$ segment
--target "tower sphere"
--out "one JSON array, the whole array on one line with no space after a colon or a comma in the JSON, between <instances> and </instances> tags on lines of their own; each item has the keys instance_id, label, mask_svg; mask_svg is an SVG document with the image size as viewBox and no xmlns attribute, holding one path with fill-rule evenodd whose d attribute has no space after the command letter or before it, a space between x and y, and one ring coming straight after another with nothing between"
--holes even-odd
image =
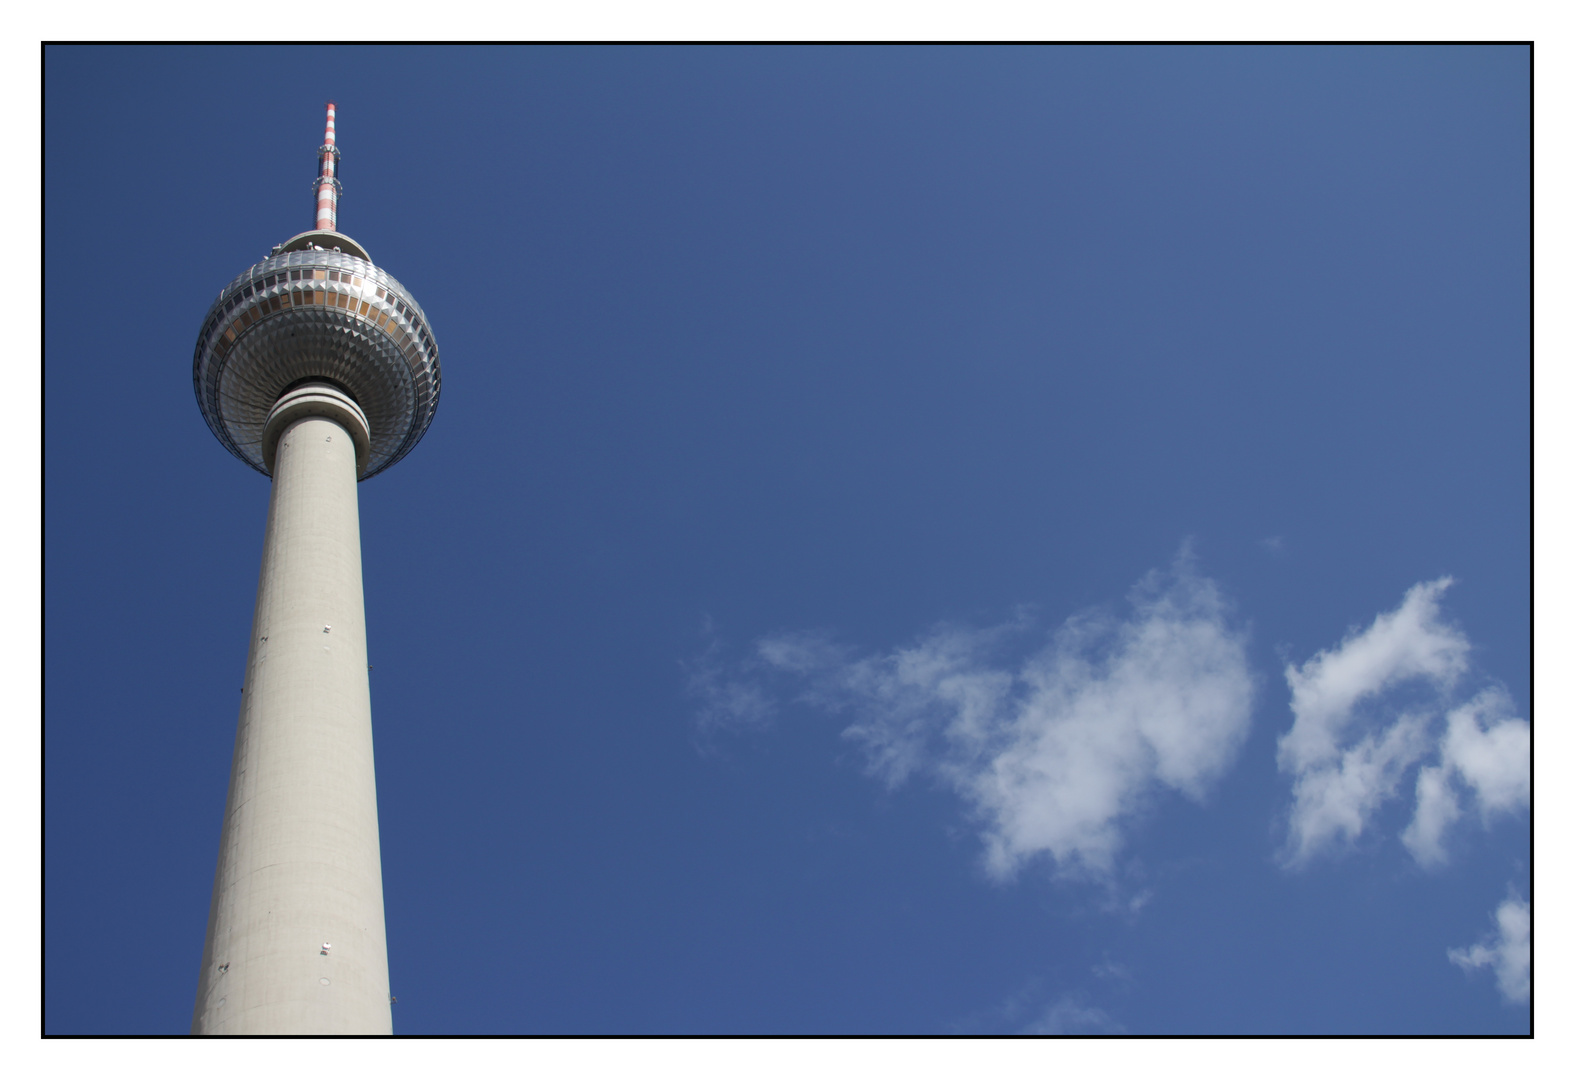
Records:
<instances>
[{"instance_id":1,"label":"tower sphere","mask_svg":"<svg viewBox=\"0 0 1575 1080\"><path fill-rule=\"evenodd\" d=\"M422 438L435 412L441 388L439 352L423 310L399 282L372 263L365 250L345 234L319 229L293 237L225 286L207 314L197 341L193 367L194 388L204 418L222 445L257 470L271 476L273 463L264 435L270 413L285 391L313 381L334 384L360 407L370 431L370 447L364 464L358 461L358 479L367 479L398 461Z\"/></svg>"}]
</instances>

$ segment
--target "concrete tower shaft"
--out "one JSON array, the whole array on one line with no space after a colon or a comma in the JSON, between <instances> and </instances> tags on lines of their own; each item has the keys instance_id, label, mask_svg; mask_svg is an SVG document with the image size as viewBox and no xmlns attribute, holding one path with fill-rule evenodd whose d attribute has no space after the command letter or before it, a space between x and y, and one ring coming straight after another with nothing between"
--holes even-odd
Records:
<instances>
[{"instance_id":1,"label":"concrete tower shaft","mask_svg":"<svg viewBox=\"0 0 1575 1080\"><path fill-rule=\"evenodd\" d=\"M392 1030L383 907L356 485L358 459L369 438L364 418L348 396L325 384L300 387L280 401L268 430L274 444L273 484L226 810L192 1028L194 1034L390 1034Z\"/></svg>"}]
</instances>

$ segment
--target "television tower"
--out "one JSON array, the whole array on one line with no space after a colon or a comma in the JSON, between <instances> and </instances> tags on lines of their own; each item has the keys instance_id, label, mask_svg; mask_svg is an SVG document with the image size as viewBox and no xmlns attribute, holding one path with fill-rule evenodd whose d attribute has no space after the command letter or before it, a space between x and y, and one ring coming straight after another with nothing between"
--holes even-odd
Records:
<instances>
[{"instance_id":1,"label":"television tower","mask_svg":"<svg viewBox=\"0 0 1575 1080\"><path fill-rule=\"evenodd\" d=\"M337 227L340 152L335 144L335 106L330 102L315 188L316 227L286 241L224 288L205 318L195 349L193 380L200 409L212 432L231 453L273 480L219 854L192 1025L192 1034L392 1034L378 830L356 483L391 467L414 447L432 421L441 388L439 354L425 315L408 291Z\"/></svg>"}]
</instances>

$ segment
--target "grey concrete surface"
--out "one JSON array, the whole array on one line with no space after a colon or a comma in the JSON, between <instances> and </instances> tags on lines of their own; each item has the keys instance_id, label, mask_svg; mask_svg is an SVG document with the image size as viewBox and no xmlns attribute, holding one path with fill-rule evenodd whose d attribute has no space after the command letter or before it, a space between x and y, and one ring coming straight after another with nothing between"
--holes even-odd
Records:
<instances>
[{"instance_id":1,"label":"grey concrete surface","mask_svg":"<svg viewBox=\"0 0 1575 1080\"><path fill-rule=\"evenodd\" d=\"M287 420L277 444L262 563L220 848L192 1028L194 1034L392 1034L380 861L357 499L357 442L346 430L354 415L344 409L334 416L303 414Z\"/></svg>"}]
</instances>

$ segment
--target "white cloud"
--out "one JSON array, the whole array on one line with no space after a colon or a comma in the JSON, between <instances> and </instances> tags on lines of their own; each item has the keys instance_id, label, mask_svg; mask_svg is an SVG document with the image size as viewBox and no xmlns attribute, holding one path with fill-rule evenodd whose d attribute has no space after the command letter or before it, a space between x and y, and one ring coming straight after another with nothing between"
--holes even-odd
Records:
<instances>
[{"instance_id":1,"label":"white cloud","mask_svg":"<svg viewBox=\"0 0 1575 1080\"><path fill-rule=\"evenodd\" d=\"M1420 770L1417 783L1417 805L1414 819L1401 838L1418 862L1433 867L1448 861L1442 838L1449 827L1462 816L1457 788L1462 784L1473 796L1484 826L1495 817L1530 805L1530 726L1514 714L1514 706L1508 695L1498 688L1489 688L1468 702L1450 711L1439 751L1441 764Z\"/></svg>"},{"instance_id":2,"label":"white cloud","mask_svg":"<svg viewBox=\"0 0 1575 1080\"><path fill-rule=\"evenodd\" d=\"M1461 815L1457 797L1446 770L1438 765L1420 769L1417 782L1417 802L1415 814L1411 823L1402 835L1403 842L1419 863L1428 866L1437 866L1447 862L1447 853L1443 844L1444 833Z\"/></svg>"},{"instance_id":3,"label":"white cloud","mask_svg":"<svg viewBox=\"0 0 1575 1080\"><path fill-rule=\"evenodd\" d=\"M1530 727L1527 722L1514 716L1514 704L1506 693L1494 688L1483 692L1470 702L1450 712L1442 750L1444 763L1473 790L1484 818L1530 805Z\"/></svg>"},{"instance_id":4,"label":"white cloud","mask_svg":"<svg viewBox=\"0 0 1575 1080\"><path fill-rule=\"evenodd\" d=\"M1495 914L1496 931L1469 949L1456 948L1448 950L1448 959L1467 971L1487 967L1493 968L1500 992L1507 1002L1524 1003L1530 999L1531 925L1530 905L1512 893L1498 908Z\"/></svg>"},{"instance_id":5,"label":"white cloud","mask_svg":"<svg viewBox=\"0 0 1575 1080\"><path fill-rule=\"evenodd\" d=\"M1169 575L1151 574L1133 590L1130 616L1122 620L1086 615L1068 621L1045 648L1020 663L1006 664L995 658L1030 628L1024 619L988 630L941 626L906 648L855 660L817 636L789 635L761 640L752 663L795 679L801 701L852 718L844 734L865 749L869 770L892 787L923 774L951 787L968 803L980 825L990 872L1008 878L1027 860L1046 855L1063 871L1103 875L1111 870L1129 820L1155 793L1167 788L1199 801L1233 760L1249 727L1252 687L1242 633L1231 628L1218 588L1181 561Z\"/></svg>"},{"instance_id":6,"label":"white cloud","mask_svg":"<svg viewBox=\"0 0 1575 1080\"><path fill-rule=\"evenodd\" d=\"M1394 794L1405 771L1428 751L1424 717L1406 714L1380 734L1369 734L1331 760L1301 774L1295 784L1295 803L1291 816L1290 861L1297 864L1337 842L1352 842L1360 836L1379 805Z\"/></svg>"},{"instance_id":7,"label":"white cloud","mask_svg":"<svg viewBox=\"0 0 1575 1080\"><path fill-rule=\"evenodd\" d=\"M1382 804L1395 797L1409 768L1437 756L1416 775L1416 811L1401 839L1420 864L1435 866L1447 861L1444 835L1461 816L1461 790L1474 794L1482 819L1529 804L1529 725L1513 716L1513 704L1503 691L1493 687L1449 711L1442 737L1436 729L1459 679L1467 670L1470 645L1463 633L1443 620L1438 599L1453 582L1447 577L1411 587L1398 609L1379 615L1367 629L1351 632L1336 648L1321 651L1303 665L1286 666L1294 723L1279 743L1279 767L1294 777L1285 861L1299 866L1321 853L1355 841L1369 827Z\"/></svg>"},{"instance_id":8,"label":"white cloud","mask_svg":"<svg viewBox=\"0 0 1575 1080\"><path fill-rule=\"evenodd\" d=\"M1441 621L1437 598L1454 582L1447 577L1410 588L1398 610L1378 616L1367 630L1350 633L1336 649L1321 651L1301 667L1289 664L1285 673L1292 693L1291 708L1296 720L1291 731L1281 739L1279 751L1281 765L1300 774L1339 759L1341 736L1354 717L1356 706L1409 679L1420 678L1448 687L1465 670L1468 644L1464 636Z\"/></svg>"}]
</instances>

